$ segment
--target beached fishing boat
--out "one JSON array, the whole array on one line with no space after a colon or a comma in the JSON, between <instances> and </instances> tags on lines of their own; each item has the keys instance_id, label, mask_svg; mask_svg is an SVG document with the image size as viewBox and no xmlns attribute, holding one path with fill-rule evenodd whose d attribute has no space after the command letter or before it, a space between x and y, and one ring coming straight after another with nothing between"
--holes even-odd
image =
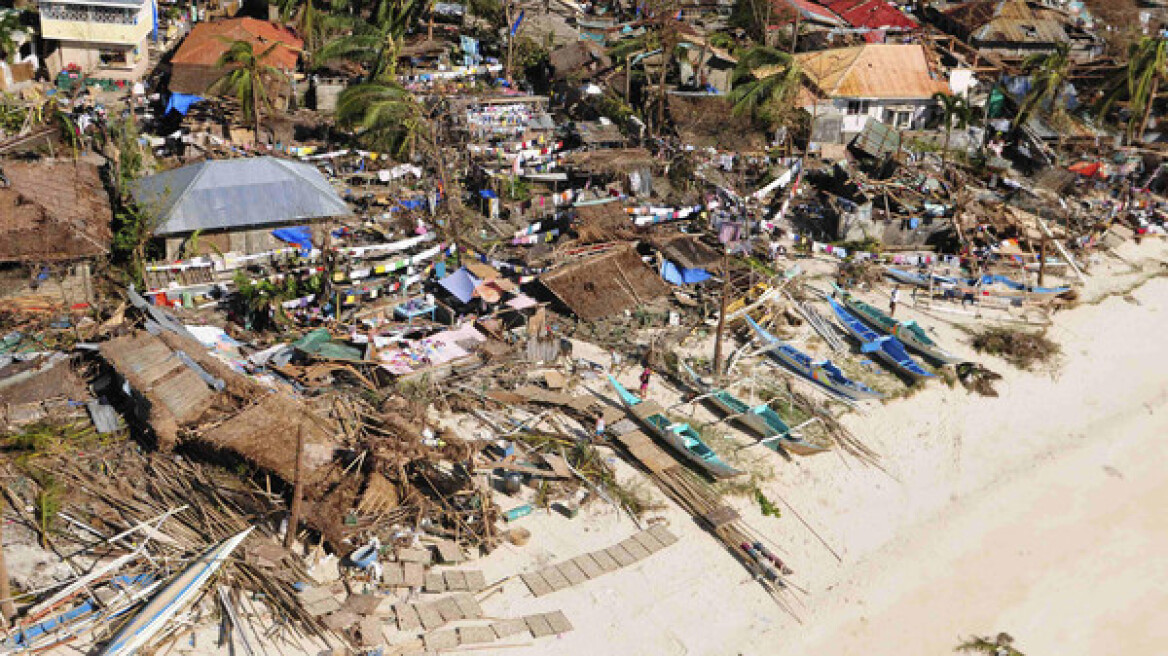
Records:
<instances>
[{"instance_id":1,"label":"beached fishing boat","mask_svg":"<svg viewBox=\"0 0 1168 656\"><path fill-rule=\"evenodd\" d=\"M915 321L898 321L875 307L864 302L841 290L841 296L845 305L860 318L875 328L896 337L907 347L935 361L945 364L954 364L964 361L961 357L951 354L938 346Z\"/></svg>"},{"instance_id":2,"label":"beached fishing boat","mask_svg":"<svg viewBox=\"0 0 1168 656\"><path fill-rule=\"evenodd\" d=\"M811 357L780 340L761 327L751 317L745 316L747 322L763 342L770 347L767 352L774 359L795 373L819 385L830 393L852 401L883 398L883 394L845 376L841 370L829 360L813 361Z\"/></svg>"},{"instance_id":3,"label":"beached fishing boat","mask_svg":"<svg viewBox=\"0 0 1168 656\"><path fill-rule=\"evenodd\" d=\"M678 453L713 477L719 479L736 477L745 473L724 462L709 446L702 441L697 431L687 424L674 422L667 417L661 407L653 402L640 399L621 385L613 376L609 375L608 380L628 412L652 433L668 444Z\"/></svg>"},{"instance_id":4,"label":"beached fishing boat","mask_svg":"<svg viewBox=\"0 0 1168 656\"><path fill-rule=\"evenodd\" d=\"M778 413L765 404L752 407L725 390L708 385L689 367L682 363L685 370L691 378L694 386L704 399L752 433L756 434L765 446L777 452L787 451L805 456L827 451L828 447L811 443L801 436L794 434Z\"/></svg>"},{"instance_id":5,"label":"beached fishing boat","mask_svg":"<svg viewBox=\"0 0 1168 656\"><path fill-rule=\"evenodd\" d=\"M249 528L209 550L183 570L118 631L99 653L99 656L125 656L133 653L146 644L180 611L195 599L209 580L220 568L225 561L253 529Z\"/></svg>"},{"instance_id":6,"label":"beached fishing boat","mask_svg":"<svg viewBox=\"0 0 1168 656\"><path fill-rule=\"evenodd\" d=\"M888 276L901 283L922 287L929 287L930 283L930 274L920 274L892 267L885 266L885 270ZM958 285L959 281L954 278L935 274L931 274L932 283L940 288L952 288Z\"/></svg>"},{"instance_id":7,"label":"beached fishing boat","mask_svg":"<svg viewBox=\"0 0 1168 656\"><path fill-rule=\"evenodd\" d=\"M862 353L873 353L895 370L912 378L930 378L935 376L921 367L907 352L904 346L895 336L889 335L881 336L859 319L832 297L827 300L846 331L859 341Z\"/></svg>"},{"instance_id":8,"label":"beached fishing boat","mask_svg":"<svg viewBox=\"0 0 1168 656\"><path fill-rule=\"evenodd\" d=\"M977 279L969 279L964 282L973 287L987 288L993 285L1001 285L1013 292L1025 292L1030 294L1047 295L1060 295L1071 290L1069 286L1049 287L1042 287L1023 284L1001 275L984 275Z\"/></svg>"}]
</instances>

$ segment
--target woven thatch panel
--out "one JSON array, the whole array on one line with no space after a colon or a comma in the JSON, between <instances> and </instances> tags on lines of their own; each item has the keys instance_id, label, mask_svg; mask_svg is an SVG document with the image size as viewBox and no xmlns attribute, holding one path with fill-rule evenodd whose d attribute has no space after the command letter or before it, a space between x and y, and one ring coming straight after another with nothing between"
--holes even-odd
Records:
<instances>
[{"instance_id":1,"label":"woven thatch panel","mask_svg":"<svg viewBox=\"0 0 1168 656\"><path fill-rule=\"evenodd\" d=\"M669 289L656 273L645 264L631 245L624 245L597 256L569 265L541 277L541 283L558 298L580 318L590 320L606 317L643 304L668 293Z\"/></svg>"}]
</instances>

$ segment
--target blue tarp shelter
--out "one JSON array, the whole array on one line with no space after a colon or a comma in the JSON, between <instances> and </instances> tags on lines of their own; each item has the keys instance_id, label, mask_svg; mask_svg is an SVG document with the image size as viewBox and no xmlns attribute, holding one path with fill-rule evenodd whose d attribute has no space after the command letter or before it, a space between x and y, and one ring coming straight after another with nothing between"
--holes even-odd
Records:
<instances>
[{"instance_id":1,"label":"blue tarp shelter","mask_svg":"<svg viewBox=\"0 0 1168 656\"><path fill-rule=\"evenodd\" d=\"M474 276L465 268L461 268L439 281L439 285L462 303L468 303L473 299L474 291L477 288L481 281Z\"/></svg>"},{"instance_id":2,"label":"blue tarp shelter","mask_svg":"<svg viewBox=\"0 0 1168 656\"><path fill-rule=\"evenodd\" d=\"M696 268L692 268L688 269L679 267L671 261L666 259L662 261L661 270L661 276L665 281L675 285L684 285L700 283L711 278L711 274L704 269Z\"/></svg>"},{"instance_id":3,"label":"blue tarp shelter","mask_svg":"<svg viewBox=\"0 0 1168 656\"><path fill-rule=\"evenodd\" d=\"M173 110L184 116L188 113L190 108L195 103L206 99L198 95L178 93L172 93L168 99L166 108L164 113L168 114Z\"/></svg>"},{"instance_id":4,"label":"blue tarp shelter","mask_svg":"<svg viewBox=\"0 0 1168 656\"><path fill-rule=\"evenodd\" d=\"M313 248L311 229L305 226L295 226L297 227L280 228L272 231L272 236L282 241L299 246L302 255L307 255Z\"/></svg>"}]
</instances>

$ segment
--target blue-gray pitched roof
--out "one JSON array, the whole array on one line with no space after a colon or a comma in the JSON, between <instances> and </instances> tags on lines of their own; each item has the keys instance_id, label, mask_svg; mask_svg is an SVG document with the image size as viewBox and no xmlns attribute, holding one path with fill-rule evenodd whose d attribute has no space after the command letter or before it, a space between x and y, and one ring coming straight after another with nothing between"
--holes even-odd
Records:
<instances>
[{"instance_id":1,"label":"blue-gray pitched roof","mask_svg":"<svg viewBox=\"0 0 1168 656\"><path fill-rule=\"evenodd\" d=\"M242 229L314 219L351 215L351 211L321 173L310 164L268 157L210 160L153 175L137 181L131 190L138 207L159 222L154 234L161 236L191 233L197 231Z\"/></svg>"}]
</instances>

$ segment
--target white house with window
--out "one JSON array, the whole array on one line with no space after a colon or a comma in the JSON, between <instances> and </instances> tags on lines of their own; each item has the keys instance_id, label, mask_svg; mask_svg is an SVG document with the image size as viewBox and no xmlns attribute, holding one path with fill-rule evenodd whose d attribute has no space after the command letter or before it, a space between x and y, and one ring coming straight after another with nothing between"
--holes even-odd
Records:
<instances>
[{"instance_id":1,"label":"white house with window","mask_svg":"<svg viewBox=\"0 0 1168 656\"><path fill-rule=\"evenodd\" d=\"M146 73L148 65L148 50L149 38L154 28L154 0L39 0L41 34L44 39L56 43L55 49L50 46L45 57L45 63L53 75L73 64L94 77L121 80L136 80Z\"/></svg>"},{"instance_id":2,"label":"white house with window","mask_svg":"<svg viewBox=\"0 0 1168 656\"><path fill-rule=\"evenodd\" d=\"M803 53L797 56L810 92L801 96L802 106L814 117L813 141L829 143L847 143L862 130L870 117L899 129L919 129L928 121L938 103L931 97L938 92L950 93L949 86L938 73L931 71L923 47L918 44L867 44L859 46Z\"/></svg>"}]
</instances>

